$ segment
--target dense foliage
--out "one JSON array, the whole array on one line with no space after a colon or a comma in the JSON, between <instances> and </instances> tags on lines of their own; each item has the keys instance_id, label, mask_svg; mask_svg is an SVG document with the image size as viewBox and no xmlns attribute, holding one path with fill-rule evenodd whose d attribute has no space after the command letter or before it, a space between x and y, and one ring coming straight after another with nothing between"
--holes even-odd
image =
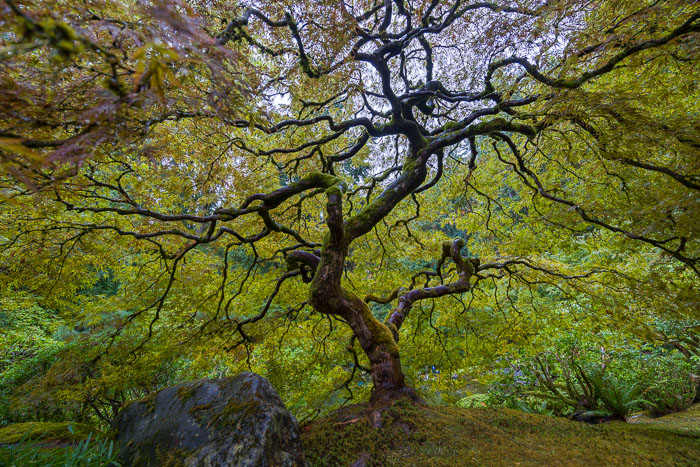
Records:
<instances>
[{"instance_id":1,"label":"dense foliage","mask_svg":"<svg viewBox=\"0 0 700 467\"><path fill-rule=\"evenodd\" d=\"M645 409L658 416L684 410L692 405L698 394L697 359L687 359L680 353L634 340L615 345L596 336L592 338L566 336L555 340L549 349L533 355L508 356L502 363L501 368L492 374L486 393L466 397L457 403L462 406L505 405L531 412L573 416L585 418L598 417L612 417L624 420L634 412Z\"/></svg>"},{"instance_id":2,"label":"dense foliage","mask_svg":"<svg viewBox=\"0 0 700 467\"><path fill-rule=\"evenodd\" d=\"M541 383L587 365L586 376L601 368L600 347L633 352L636 365L613 377L627 385L628 407L683 408L653 392L670 386L638 383L653 375L683 386L697 369L699 350L700 207L699 10L695 1L629 1L297 0L61 1L5 0L0 6L0 284L3 289L0 370L1 421L66 419L107 422L123 402L183 380L252 370L267 376L296 415L309 418L350 398L380 400L404 394L452 404L498 379L513 363L529 370L527 384ZM588 405L574 401L566 407L617 412L624 394L601 398L612 377L600 374L602 388ZM550 358L554 374L532 365ZM655 356L679 363L671 368L657 363ZM679 367L678 376L658 370Z\"/></svg>"}]
</instances>

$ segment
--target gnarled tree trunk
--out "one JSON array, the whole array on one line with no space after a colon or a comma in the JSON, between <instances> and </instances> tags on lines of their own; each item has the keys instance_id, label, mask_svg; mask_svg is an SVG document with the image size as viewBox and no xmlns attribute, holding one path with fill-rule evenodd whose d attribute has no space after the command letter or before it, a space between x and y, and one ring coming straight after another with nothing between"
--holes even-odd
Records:
<instances>
[{"instance_id":1,"label":"gnarled tree trunk","mask_svg":"<svg viewBox=\"0 0 700 467\"><path fill-rule=\"evenodd\" d=\"M463 258L459 252L464 245L462 238L443 244L441 257L435 271L422 271L427 274L441 276L441 269L446 259L451 258L457 267L459 277L457 282L407 291L399 297L398 290L388 298L379 298L370 295L363 300L356 295L342 288L339 282L348 245L339 244L341 248L332 251L333 235L326 243L327 253L321 260L312 285L310 303L320 312L336 314L346 320L370 362L370 371L374 385L370 402L374 404L382 404L393 399L406 396L415 401L420 401L416 391L407 385L401 365L398 343L399 339L399 331L413 304L417 301L428 298L435 298L455 293L462 293L470 290L470 280L480 266L479 260L474 258ZM382 323L374 317L367 302L371 301L386 303L398 298L397 305L387 319L386 323Z\"/></svg>"},{"instance_id":2,"label":"gnarled tree trunk","mask_svg":"<svg viewBox=\"0 0 700 467\"><path fill-rule=\"evenodd\" d=\"M398 343L398 335L393 333L389 325L384 324L374 318L368 305L358 297L345 292L349 303L352 307L352 312L347 316L348 322L370 362L370 371L374 386L370 401L374 404L381 404L390 400L406 396L418 402L420 399L414 389L406 385L404 374L401 367Z\"/></svg>"},{"instance_id":3,"label":"gnarled tree trunk","mask_svg":"<svg viewBox=\"0 0 700 467\"><path fill-rule=\"evenodd\" d=\"M338 188L327 190L328 201L327 206L329 232L326 237L320 259L309 261L308 256L300 255L294 257L294 261L302 263L315 270L311 284L309 302L319 312L338 316L348 323L370 362L370 371L374 385L371 402L380 403L406 395L418 402L419 398L414 390L406 386L404 375L401 367L397 340L399 335L393 332L389 326L380 322L373 316L368 304L356 295L342 287L341 280L348 251L349 243L341 208L342 194Z\"/></svg>"},{"instance_id":4,"label":"gnarled tree trunk","mask_svg":"<svg viewBox=\"0 0 700 467\"><path fill-rule=\"evenodd\" d=\"M309 302L318 312L335 315L347 322L368 358L374 387L371 398L371 403L380 404L406 395L415 401L420 400L415 390L407 386L401 365L398 344L399 330L415 301L469 290L469 280L479 266L478 261L463 258L459 252L465 243L460 239L444 243L442 250L442 258L438 261L436 272L430 275L441 275L441 268L447 258L452 258L459 272L459 281L441 286L412 290L398 297L398 290L390 298L384 299L369 296L364 300L342 287L342 276L351 241L364 233L365 228L356 217L344 223L342 211L342 192L335 184L327 189L327 223L329 230L324 242L320 257L307 252L291 252L287 258L290 268L311 271L312 277L304 276L311 282ZM425 173L420 168L404 170L403 178L393 184L400 189L392 192L409 192L424 179ZM386 323L382 323L374 317L367 302L372 301L387 303L397 298L399 302ZM394 205L399 199L375 201L377 211L386 209L385 204ZM371 209L366 222L373 223Z\"/></svg>"}]
</instances>

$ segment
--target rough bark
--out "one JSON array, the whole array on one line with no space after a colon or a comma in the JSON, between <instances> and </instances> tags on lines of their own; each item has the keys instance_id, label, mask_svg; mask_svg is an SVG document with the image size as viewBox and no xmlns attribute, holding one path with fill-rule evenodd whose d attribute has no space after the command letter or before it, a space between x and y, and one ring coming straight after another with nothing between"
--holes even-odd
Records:
<instances>
[{"instance_id":1,"label":"rough bark","mask_svg":"<svg viewBox=\"0 0 700 467\"><path fill-rule=\"evenodd\" d=\"M414 389L407 386L401 364L397 338L389 327L374 318L368 305L354 294L344 291L346 303L352 311L348 315L348 322L370 362L370 371L374 387L370 400L373 405L379 405L400 397L406 396L417 402L421 401Z\"/></svg>"},{"instance_id":2,"label":"rough bark","mask_svg":"<svg viewBox=\"0 0 700 467\"><path fill-rule=\"evenodd\" d=\"M356 218L345 224L342 214L342 193L338 187L331 187L326 192L328 201L326 206L328 233L325 239L319 260L303 255L295 255L292 260L297 263L302 262L308 267L315 269L315 273L311 283L309 302L318 312L335 315L345 320L349 325L370 362L370 371L374 385L371 399L371 403L382 403L406 395L418 402L419 398L414 390L406 386L404 375L400 361L397 338L391 328L375 318L366 302L356 295L342 287L341 281L349 246L359 225L366 226L374 221L372 214L360 219ZM401 181L397 184L406 190L415 189L426 175L412 168L405 171ZM390 204L394 205L400 201L395 192L391 196L384 199Z\"/></svg>"}]
</instances>

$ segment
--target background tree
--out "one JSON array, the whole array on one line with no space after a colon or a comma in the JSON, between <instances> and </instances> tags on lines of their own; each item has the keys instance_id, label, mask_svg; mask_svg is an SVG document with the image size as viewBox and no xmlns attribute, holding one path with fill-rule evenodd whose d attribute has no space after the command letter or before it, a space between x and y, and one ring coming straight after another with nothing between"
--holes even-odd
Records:
<instances>
[{"instance_id":1,"label":"background tree","mask_svg":"<svg viewBox=\"0 0 700 467\"><path fill-rule=\"evenodd\" d=\"M6 3L3 23L16 29L3 38L3 162L3 281L37 290L51 306L73 314L100 340L92 362L121 348L140 356L163 335L171 345L205 340L210 348L249 349L275 333L280 321L307 316L306 306L322 317L330 335L338 323L349 327L350 381L358 369L371 373L373 402L416 393L406 381L398 353L412 352L405 323L421 308L410 328L414 341L424 323L444 353L454 355L472 318L488 323L505 308L521 316L507 323L505 341L528 339L527 318L551 319L563 301L575 301L578 312L604 314L637 323L652 309L672 306L681 317L696 314L700 223L697 94L697 47L700 13L692 2L452 2L387 0L346 2L168 2L131 13L126 2L103 2L88 6ZM95 280L94 270L109 271L120 292L97 299L78 294Z\"/></svg>"}]
</instances>

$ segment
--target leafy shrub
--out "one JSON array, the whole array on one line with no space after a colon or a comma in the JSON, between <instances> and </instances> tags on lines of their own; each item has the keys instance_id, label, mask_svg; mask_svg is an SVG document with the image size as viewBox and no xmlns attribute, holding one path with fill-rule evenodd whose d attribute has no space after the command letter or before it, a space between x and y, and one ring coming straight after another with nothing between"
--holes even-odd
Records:
<instances>
[{"instance_id":1,"label":"leafy shrub","mask_svg":"<svg viewBox=\"0 0 700 467\"><path fill-rule=\"evenodd\" d=\"M16 363L0 374L0 425L8 423L35 419L39 416L46 418L53 409L47 407L36 407L30 408L16 403L12 397L19 387L38 375L43 374L53 364L62 345L54 342L48 342L43 345L35 347L30 355Z\"/></svg>"},{"instance_id":2,"label":"leafy shrub","mask_svg":"<svg viewBox=\"0 0 700 467\"><path fill-rule=\"evenodd\" d=\"M52 336L60 322L52 311L39 307L37 297L23 292L5 290L0 298L0 426L7 423L35 419L39 416L45 416L43 407L35 408L30 410L17 404L13 396L19 387L38 375L45 373L55 361L64 343L56 340Z\"/></svg>"},{"instance_id":3,"label":"leafy shrub","mask_svg":"<svg viewBox=\"0 0 700 467\"><path fill-rule=\"evenodd\" d=\"M656 415L663 415L669 413L686 410L693 402L697 395L697 383L692 374L693 364L687 360L669 353L665 358L649 358L642 361L638 373L638 377L645 387L643 395L647 402L646 407Z\"/></svg>"},{"instance_id":4,"label":"leafy shrub","mask_svg":"<svg viewBox=\"0 0 700 467\"><path fill-rule=\"evenodd\" d=\"M489 387L489 402L523 410L528 412L549 413L565 416L576 411L623 418L638 410L648 409L657 415L688 409L697 395L697 383L693 376L697 364L677 352L651 346L639 348L630 346L611 350L596 348L583 348L575 343L567 343L567 346L540 353L530 358L512 359L508 371L501 371L500 376Z\"/></svg>"},{"instance_id":5,"label":"leafy shrub","mask_svg":"<svg viewBox=\"0 0 700 467\"><path fill-rule=\"evenodd\" d=\"M152 346L155 350L146 358L125 368L122 364L125 357L115 347L109 356L94 362L96 343L114 329L103 323L87 331L81 331L79 327L67 326L56 312L42 307L40 298L31 294L8 289L0 297L0 394L0 427L12 423L41 421L52 422L71 420L106 426L123 403L130 399L138 398L165 386L179 382L188 363L186 359L172 357L169 348ZM81 292L85 294L105 293L117 286L108 281L97 282L105 287Z\"/></svg>"},{"instance_id":6,"label":"leafy shrub","mask_svg":"<svg viewBox=\"0 0 700 467\"><path fill-rule=\"evenodd\" d=\"M470 408L481 407L489 405L490 398L489 394L482 393L480 394L474 394L463 398L458 401L456 405L463 408Z\"/></svg>"}]
</instances>

